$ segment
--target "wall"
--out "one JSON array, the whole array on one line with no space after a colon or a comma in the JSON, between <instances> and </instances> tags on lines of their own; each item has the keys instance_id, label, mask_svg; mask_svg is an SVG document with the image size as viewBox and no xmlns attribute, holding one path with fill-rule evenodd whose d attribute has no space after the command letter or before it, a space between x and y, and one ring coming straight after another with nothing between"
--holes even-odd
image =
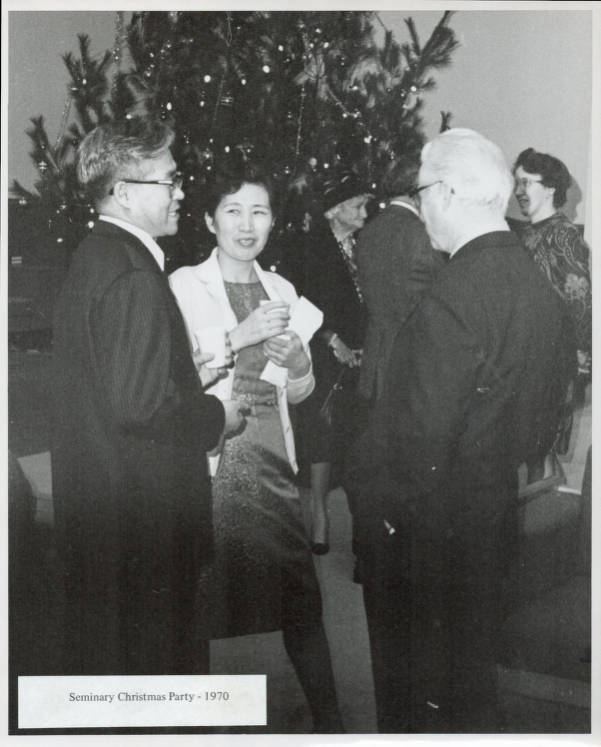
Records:
<instances>
[{"instance_id":1,"label":"wall","mask_svg":"<svg viewBox=\"0 0 601 747\"><path fill-rule=\"evenodd\" d=\"M16 178L28 189L32 189L38 173L28 155L31 143L26 133L32 117L44 115L49 141L53 144L59 132L63 113L68 93L67 87L70 77L62 58L63 53L72 52L77 59L79 46L77 35L84 32L90 36L90 51L93 56L101 58L105 51L113 48L115 41L115 26L116 12L11 11L8 16L9 65L8 130L8 150L7 167L9 184Z\"/></svg>"},{"instance_id":2,"label":"wall","mask_svg":"<svg viewBox=\"0 0 601 747\"><path fill-rule=\"evenodd\" d=\"M461 43L449 68L434 74L438 87L425 95L425 124L428 137L436 134L440 125L440 110L452 111L452 126L467 126L481 131L501 146L510 162L528 145L563 159L576 180L569 196L568 214L581 223L585 217L588 165L590 161L591 71L591 10L469 10L456 12L450 22ZM28 157L29 141L25 133L31 116L44 113L51 142L57 135L66 98L68 75L61 58L62 53L77 50L77 34L83 32L90 34L92 52L99 55L114 45L116 12L17 12L9 15L9 38L8 177L18 179L27 187L32 187L36 172ZM410 16L414 19L421 41L425 42L443 11L406 11L380 11L381 21L394 32L396 39L402 42L409 39L403 18ZM520 215L512 202L509 215Z\"/></svg>"},{"instance_id":3,"label":"wall","mask_svg":"<svg viewBox=\"0 0 601 747\"><path fill-rule=\"evenodd\" d=\"M566 211L571 218L584 223L590 158L590 133L592 86L592 11L575 10L511 11L457 11L449 21L462 45L453 54L451 67L434 74L438 87L425 95L424 117L428 136L434 136L440 128L440 111L452 111L451 126L470 127L483 133L501 147L510 163L527 147L553 154L565 162L573 177L575 183L568 196ZM399 41L408 37L403 18L410 16L414 19L421 43L425 42L443 12L407 12L381 12L379 16ZM513 199L508 213L514 217L521 215Z\"/></svg>"}]
</instances>

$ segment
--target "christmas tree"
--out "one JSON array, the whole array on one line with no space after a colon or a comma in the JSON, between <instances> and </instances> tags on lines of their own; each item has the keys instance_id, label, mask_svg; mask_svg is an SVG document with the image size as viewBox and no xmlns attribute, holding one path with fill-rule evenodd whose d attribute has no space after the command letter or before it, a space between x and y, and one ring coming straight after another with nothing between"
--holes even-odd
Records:
<instances>
[{"instance_id":1,"label":"christmas tree","mask_svg":"<svg viewBox=\"0 0 601 747\"><path fill-rule=\"evenodd\" d=\"M90 59L88 37L79 37L79 57L64 55L71 82L61 132L54 147L49 144L42 116L31 121L32 157L38 168L37 196L14 182L13 188L23 203L37 199L47 207L50 229L72 247L93 220L93 208L82 200L74 180L73 155L83 135L97 124L118 118L151 115L171 123L176 133L174 155L187 180L179 233L170 249L171 267L198 260L206 250L202 200L204 183L225 159L257 159L269 166L283 199L278 211L280 231L295 230L316 203L323 182L352 169L376 196L387 168L398 157L415 155L423 145L422 118L423 94L436 85L431 73L448 65L457 43L446 11L423 47L411 18L404 19L410 40L400 45L387 29L381 45L374 42L374 24L380 22L377 12L352 11L150 12L134 13L126 30L122 25L122 14L117 14L116 46L99 60ZM123 70L122 44L128 44L129 69ZM71 107L75 110L76 122L66 127ZM267 261L277 264L277 252L272 250Z\"/></svg>"}]
</instances>

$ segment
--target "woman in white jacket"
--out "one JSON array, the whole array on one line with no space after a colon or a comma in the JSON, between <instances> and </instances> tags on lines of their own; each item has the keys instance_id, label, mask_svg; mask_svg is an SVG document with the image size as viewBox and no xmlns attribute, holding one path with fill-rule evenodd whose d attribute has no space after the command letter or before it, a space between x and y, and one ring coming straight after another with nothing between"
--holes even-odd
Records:
<instances>
[{"instance_id":1,"label":"woman in white jacket","mask_svg":"<svg viewBox=\"0 0 601 747\"><path fill-rule=\"evenodd\" d=\"M218 638L282 630L284 643L311 708L315 732L342 732L327 641L322 623L320 593L303 524L298 490L294 479L297 468L293 433L287 406L304 400L315 386L309 350L295 333L286 329L293 308L298 298L293 286L277 274L263 271L255 259L264 248L273 224L269 179L247 164L242 172L216 175L204 218L210 231L215 234L217 246L206 261L196 266L179 268L169 279L186 323L192 347L198 347L194 333L206 326L224 326L229 333L235 364L226 375L206 390L222 399L237 399L246 409L245 429L224 442L219 453L210 455L213 483L215 559L199 580L202 638ZM268 361L275 365L276 376L267 381L262 376Z\"/></svg>"}]
</instances>

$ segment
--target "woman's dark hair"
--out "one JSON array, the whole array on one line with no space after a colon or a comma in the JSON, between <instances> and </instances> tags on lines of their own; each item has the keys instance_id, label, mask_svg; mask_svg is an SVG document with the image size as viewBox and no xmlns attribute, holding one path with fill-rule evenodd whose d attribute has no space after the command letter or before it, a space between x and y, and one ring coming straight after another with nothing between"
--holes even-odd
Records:
<instances>
[{"instance_id":1,"label":"woman's dark hair","mask_svg":"<svg viewBox=\"0 0 601 747\"><path fill-rule=\"evenodd\" d=\"M246 161L222 166L216 170L211 180L207 185L207 190L205 194L204 206L205 212L213 217L219 204L224 197L235 193L245 184L252 184L264 187L268 195L272 211L275 215L275 206L276 194L274 182L268 172L259 164Z\"/></svg>"},{"instance_id":2,"label":"woman's dark hair","mask_svg":"<svg viewBox=\"0 0 601 747\"><path fill-rule=\"evenodd\" d=\"M571 182L571 178L567 168L562 161L550 155L538 152L532 148L528 148L520 153L514 165L513 172L521 166L523 170L531 174L537 174L541 176L543 186L556 189L553 196L553 207L558 208L564 205L566 201L566 194Z\"/></svg>"}]
</instances>

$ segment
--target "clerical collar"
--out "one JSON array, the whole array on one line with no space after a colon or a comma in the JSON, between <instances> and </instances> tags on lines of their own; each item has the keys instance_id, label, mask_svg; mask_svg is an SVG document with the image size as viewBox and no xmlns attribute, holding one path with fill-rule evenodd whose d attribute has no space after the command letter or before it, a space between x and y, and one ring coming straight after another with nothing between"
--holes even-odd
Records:
<instances>
[{"instance_id":1,"label":"clerical collar","mask_svg":"<svg viewBox=\"0 0 601 747\"><path fill-rule=\"evenodd\" d=\"M394 205L406 208L412 212L418 217L420 216L418 211L412 203L406 202L402 200L392 200L388 203L391 205Z\"/></svg>"}]
</instances>

